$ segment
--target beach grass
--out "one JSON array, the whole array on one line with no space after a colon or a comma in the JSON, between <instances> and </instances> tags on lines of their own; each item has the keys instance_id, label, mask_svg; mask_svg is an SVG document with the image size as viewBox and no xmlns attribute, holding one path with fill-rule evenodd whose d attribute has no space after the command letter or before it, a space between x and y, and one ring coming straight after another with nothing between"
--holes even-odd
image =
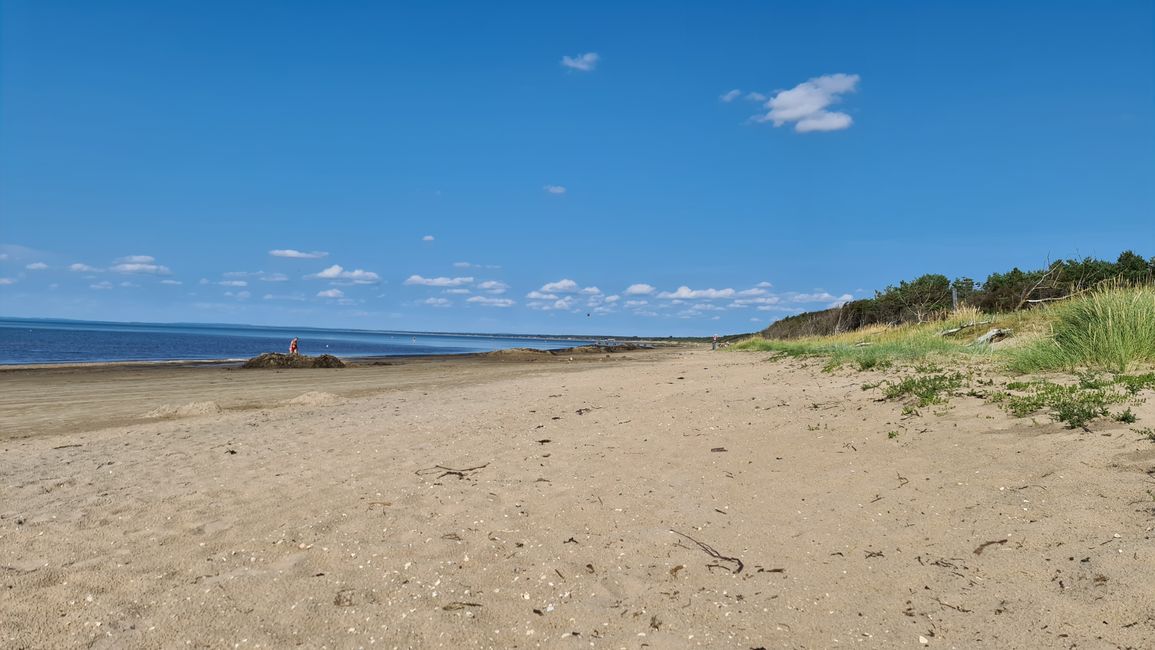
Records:
<instances>
[{"instance_id":1,"label":"beach grass","mask_svg":"<svg viewBox=\"0 0 1155 650\"><path fill-rule=\"evenodd\" d=\"M1121 373L1137 365L1155 363L1155 286L1132 287L1109 285L1047 308L1049 332L1030 344L1009 352L1009 367L1015 372L1070 371L1081 367Z\"/></svg>"}]
</instances>

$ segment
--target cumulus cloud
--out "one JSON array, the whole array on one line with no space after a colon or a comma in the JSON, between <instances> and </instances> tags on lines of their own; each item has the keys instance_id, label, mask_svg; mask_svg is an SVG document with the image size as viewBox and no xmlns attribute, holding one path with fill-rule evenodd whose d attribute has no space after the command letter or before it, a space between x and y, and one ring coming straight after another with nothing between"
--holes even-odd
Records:
<instances>
[{"instance_id":1,"label":"cumulus cloud","mask_svg":"<svg viewBox=\"0 0 1155 650\"><path fill-rule=\"evenodd\" d=\"M853 300L855 298L850 294L844 293L826 306L831 309L841 307L847 303Z\"/></svg>"},{"instance_id":2,"label":"cumulus cloud","mask_svg":"<svg viewBox=\"0 0 1155 650\"><path fill-rule=\"evenodd\" d=\"M577 57L563 56L561 63L564 67L585 72L593 71L598 63L600 58L598 54L593 52L589 52L578 55Z\"/></svg>"},{"instance_id":3,"label":"cumulus cloud","mask_svg":"<svg viewBox=\"0 0 1155 650\"><path fill-rule=\"evenodd\" d=\"M435 237L432 235L426 235L422 237L422 241L429 242L435 241Z\"/></svg>"},{"instance_id":4,"label":"cumulus cloud","mask_svg":"<svg viewBox=\"0 0 1155 650\"><path fill-rule=\"evenodd\" d=\"M628 300L623 304L628 308L634 308L644 306L649 304L648 300Z\"/></svg>"},{"instance_id":5,"label":"cumulus cloud","mask_svg":"<svg viewBox=\"0 0 1155 650\"><path fill-rule=\"evenodd\" d=\"M768 111L751 118L758 122L771 122L777 127L793 122L796 132L833 131L848 128L854 122L849 114L827 110L832 105L841 101L844 94L854 92L860 79L858 75L840 73L812 78L788 90L782 90L764 102L764 106Z\"/></svg>"},{"instance_id":6,"label":"cumulus cloud","mask_svg":"<svg viewBox=\"0 0 1155 650\"><path fill-rule=\"evenodd\" d=\"M220 282L219 281L220 286L233 287L247 287L249 282L242 280L225 280Z\"/></svg>"},{"instance_id":7,"label":"cumulus cloud","mask_svg":"<svg viewBox=\"0 0 1155 650\"><path fill-rule=\"evenodd\" d=\"M477 285L478 289L494 294L499 294L503 293L509 289L509 285L500 281L492 280L484 281Z\"/></svg>"},{"instance_id":8,"label":"cumulus cloud","mask_svg":"<svg viewBox=\"0 0 1155 650\"><path fill-rule=\"evenodd\" d=\"M48 265L42 262L35 262L26 265L25 268L33 271L44 270L48 269Z\"/></svg>"},{"instance_id":9,"label":"cumulus cloud","mask_svg":"<svg viewBox=\"0 0 1155 650\"><path fill-rule=\"evenodd\" d=\"M334 288L332 289L324 290L317 293L317 297L326 298L331 298L335 299L344 298L344 294L342 290Z\"/></svg>"},{"instance_id":10,"label":"cumulus cloud","mask_svg":"<svg viewBox=\"0 0 1155 650\"><path fill-rule=\"evenodd\" d=\"M580 292L581 294L591 296L601 296L602 292L599 287L593 286L581 288Z\"/></svg>"},{"instance_id":11,"label":"cumulus cloud","mask_svg":"<svg viewBox=\"0 0 1155 650\"><path fill-rule=\"evenodd\" d=\"M74 272L100 272L101 269L85 264L81 263L74 263L69 266L68 269Z\"/></svg>"},{"instance_id":12,"label":"cumulus cloud","mask_svg":"<svg viewBox=\"0 0 1155 650\"><path fill-rule=\"evenodd\" d=\"M452 302L446 298L436 297L431 297L421 302L432 307L444 308L452 306Z\"/></svg>"},{"instance_id":13,"label":"cumulus cloud","mask_svg":"<svg viewBox=\"0 0 1155 650\"><path fill-rule=\"evenodd\" d=\"M155 264L155 257L144 255L133 255L116 259L116 264L110 268L114 272L130 274L143 274L166 275L171 273L170 269L163 265Z\"/></svg>"},{"instance_id":14,"label":"cumulus cloud","mask_svg":"<svg viewBox=\"0 0 1155 650\"><path fill-rule=\"evenodd\" d=\"M467 299L467 303L475 303L483 306L496 307L509 307L515 304L513 300L506 298L494 298L483 296L474 296Z\"/></svg>"},{"instance_id":15,"label":"cumulus cloud","mask_svg":"<svg viewBox=\"0 0 1155 650\"><path fill-rule=\"evenodd\" d=\"M838 297L824 291L813 293L796 293L790 295L790 301L798 303L821 302L826 302L836 300Z\"/></svg>"},{"instance_id":16,"label":"cumulus cloud","mask_svg":"<svg viewBox=\"0 0 1155 650\"><path fill-rule=\"evenodd\" d=\"M458 287L466 284L470 284L474 281L474 277L456 277L452 278L446 277L426 278L420 275L413 274L402 283L408 285L414 285L438 287Z\"/></svg>"},{"instance_id":17,"label":"cumulus cloud","mask_svg":"<svg viewBox=\"0 0 1155 650\"><path fill-rule=\"evenodd\" d=\"M726 103L730 103L735 99L741 96L742 92L738 89L732 89L719 97L720 101Z\"/></svg>"},{"instance_id":18,"label":"cumulus cloud","mask_svg":"<svg viewBox=\"0 0 1155 650\"><path fill-rule=\"evenodd\" d=\"M649 295L655 292L656 288L651 285L643 283L637 283L629 286L624 293L627 295Z\"/></svg>"},{"instance_id":19,"label":"cumulus cloud","mask_svg":"<svg viewBox=\"0 0 1155 650\"><path fill-rule=\"evenodd\" d=\"M307 278L326 279L338 281L344 281L355 284L374 284L380 281L378 274L360 269L346 270L341 265L333 265L314 275L306 276Z\"/></svg>"},{"instance_id":20,"label":"cumulus cloud","mask_svg":"<svg viewBox=\"0 0 1155 650\"><path fill-rule=\"evenodd\" d=\"M558 195L565 194L567 190L566 187L558 185L546 185L542 188L548 193Z\"/></svg>"},{"instance_id":21,"label":"cumulus cloud","mask_svg":"<svg viewBox=\"0 0 1155 650\"><path fill-rule=\"evenodd\" d=\"M708 288L708 289L695 290L683 285L673 292L663 292L659 294L659 298L672 299L712 299L729 298L735 295L735 291L731 288L719 289Z\"/></svg>"},{"instance_id":22,"label":"cumulus cloud","mask_svg":"<svg viewBox=\"0 0 1155 650\"><path fill-rule=\"evenodd\" d=\"M574 281L570 279L563 279L558 281L545 284L539 290L545 293L565 292L575 292L579 290L578 284Z\"/></svg>"},{"instance_id":23,"label":"cumulus cloud","mask_svg":"<svg viewBox=\"0 0 1155 650\"><path fill-rule=\"evenodd\" d=\"M471 294L471 290L464 288L450 288L442 291L447 294L456 295L466 295Z\"/></svg>"},{"instance_id":24,"label":"cumulus cloud","mask_svg":"<svg viewBox=\"0 0 1155 650\"><path fill-rule=\"evenodd\" d=\"M544 293L540 291L535 290L528 293L526 297L532 300L557 300L558 296L554 294L548 293Z\"/></svg>"},{"instance_id":25,"label":"cumulus cloud","mask_svg":"<svg viewBox=\"0 0 1155 650\"><path fill-rule=\"evenodd\" d=\"M160 284L174 286L178 286L183 284L181 281L169 279L164 279L160 281Z\"/></svg>"},{"instance_id":26,"label":"cumulus cloud","mask_svg":"<svg viewBox=\"0 0 1155 650\"><path fill-rule=\"evenodd\" d=\"M318 259L327 257L329 253L320 251L308 252L304 252L292 249L275 249L269 251L269 255L277 257L300 259Z\"/></svg>"}]
</instances>

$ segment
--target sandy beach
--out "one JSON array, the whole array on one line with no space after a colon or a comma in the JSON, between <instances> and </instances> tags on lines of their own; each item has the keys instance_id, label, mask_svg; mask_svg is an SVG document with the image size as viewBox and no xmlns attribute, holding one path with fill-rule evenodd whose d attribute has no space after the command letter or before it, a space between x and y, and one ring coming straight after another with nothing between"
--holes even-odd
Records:
<instances>
[{"instance_id":1,"label":"sandy beach","mask_svg":"<svg viewBox=\"0 0 1155 650\"><path fill-rule=\"evenodd\" d=\"M1154 446L1119 422L1099 422L1089 431L1066 429L1046 418L1016 419L982 400L966 396L912 418L862 385L890 375L881 372L823 371L820 362L768 360L768 354L675 348L611 355L416 360L335 370L245 371L230 368L116 367L0 371L0 644L7 648L283 648L646 648L1142 648L1155 644ZM1141 427L1155 421L1155 403L1135 406Z\"/></svg>"}]
</instances>

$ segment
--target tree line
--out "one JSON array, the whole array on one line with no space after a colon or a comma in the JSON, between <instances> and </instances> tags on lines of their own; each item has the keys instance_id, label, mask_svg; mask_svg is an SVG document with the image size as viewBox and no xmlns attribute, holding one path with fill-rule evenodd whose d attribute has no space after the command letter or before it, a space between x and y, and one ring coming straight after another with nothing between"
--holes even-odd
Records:
<instances>
[{"instance_id":1,"label":"tree line","mask_svg":"<svg viewBox=\"0 0 1155 650\"><path fill-rule=\"evenodd\" d=\"M874 293L875 297L848 302L841 307L789 316L770 325L760 333L764 338L792 338L849 331L876 324L896 324L925 321L953 308L957 299L958 306L969 305L985 312L1009 312L1061 299L1086 290L1106 281L1135 285L1155 282L1155 257L1147 259L1131 251L1124 251L1114 262L1087 257L1081 260L1072 259L1056 261L1041 269L1026 271L1017 268L1001 273L992 273L981 283L967 277L951 279L942 274L927 274Z\"/></svg>"}]
</instances>

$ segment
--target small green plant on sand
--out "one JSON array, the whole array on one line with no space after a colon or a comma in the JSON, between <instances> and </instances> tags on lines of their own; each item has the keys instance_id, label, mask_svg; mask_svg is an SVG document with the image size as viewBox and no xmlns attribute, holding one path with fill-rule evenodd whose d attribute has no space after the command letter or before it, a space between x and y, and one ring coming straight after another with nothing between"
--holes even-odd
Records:
<instances>
[{"instance_id":1,"label":"small green plant on sand","mask_svg":"<svg viewBox=\"0 0 1155 650\"><path fill-rule=\"evenodd\" d=\"M1085 428L1092 421L1109 415L1109 406L1127 401L1127 395L1120 391L1108 380L1084 375L1076 385L1062 385L1040 380L1008 383L1006 397L1001 400L1002 405L1015 417L1025 417L1045 410L1057 421L1062 422L1071 428Z\"/></svg>"},{"instance_id":2,"label":"small green plant on sand","mask_svg":"<svg viewBox=\"0 0 1155 650\"><path fill-rule=\"evenodd\" d=\"M944 403L949 396L966 382L967 377L959 372L954 372L906 377L896 383L892 383L883 388L883 394L886 399L896 399L909 396L915 398L918 407L925 407L935 404Z\"/></svg>"},{"instance_id":3,"label":"small green plant on sand","mask_svg":"<svg viewBox=\"0 0 1155 650\"><path fill-rule=\"evenodd\" d=\"M1155 430L1151 427L1144 427L1142 428L1133 428L1132 431L1139 434L1143 437L1152 442L1155 443Z\"/></svg>"},{"instance_id":4,"label":"small green plant on sand","mask_svg":"<svg viewBox=\"0 0 1155 650\"><path fill-rule=\"evenodd\" d=\"M1128 408L1114 416L1117 421L1127 424L1131 424L1136 422L1137 418L1130 408Z\"/></svg>"},{"instance_id":5,"label":"small green plant on sand","mask_svg":"<svg viewBox=\"0 0 1155 650\"><path fill-rule=\"evenodd\" d=\"M888 439L895 439L899 436L899 432L896 430L890 430L892 431L888 431L887 435Z\"/></svg>"}]
</instances>

